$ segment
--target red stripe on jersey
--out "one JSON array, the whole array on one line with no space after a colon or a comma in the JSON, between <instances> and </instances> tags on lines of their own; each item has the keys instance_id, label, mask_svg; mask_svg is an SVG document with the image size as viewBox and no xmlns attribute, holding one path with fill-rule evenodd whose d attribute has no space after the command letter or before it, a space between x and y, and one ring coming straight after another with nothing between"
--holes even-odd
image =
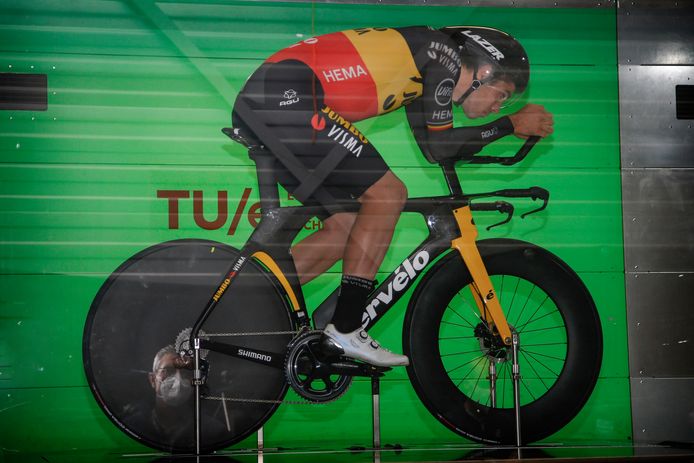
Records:
<instances>
[{"instance_id":1,"label":"red stripe on jersey","mask_svg":"<svg viewBox=\"0 0 694 463\"><path fill-rule=\"evenodd\" d=\"M325 103L342 116L351 121L356 121L378 115L378 98L375 84L371 75L356 49L347 37L341 31L308 39L279 51L265 61L272 63L287 60L298 60L308 65L314 72L323 86L325 97Z\"/></svg>"}]
</instances>

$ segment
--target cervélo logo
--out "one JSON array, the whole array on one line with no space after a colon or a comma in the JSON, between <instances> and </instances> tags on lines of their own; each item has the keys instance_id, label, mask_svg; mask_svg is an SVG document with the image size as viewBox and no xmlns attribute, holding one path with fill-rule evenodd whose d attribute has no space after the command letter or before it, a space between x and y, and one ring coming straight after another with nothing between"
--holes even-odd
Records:
<instances>
[{"instance_id":1,"label":"cerv\u00e9lo logo","mask_svg":"<svg viewBox=\"0 0 694 463\"><path fill-rule=\"evenodd\" d=\"M362 318L363 326L365 326L377 316L376 307L382 304L388 304L392 302L395 295L405 290L409 285L426 266L430 260L430 256L427 251L423 250L418 253L410 260L406 259L401 265L396 268L394 276L388 284L386 289L381 291L372 298L368 303Z\"/></svg>"}]
</instances>

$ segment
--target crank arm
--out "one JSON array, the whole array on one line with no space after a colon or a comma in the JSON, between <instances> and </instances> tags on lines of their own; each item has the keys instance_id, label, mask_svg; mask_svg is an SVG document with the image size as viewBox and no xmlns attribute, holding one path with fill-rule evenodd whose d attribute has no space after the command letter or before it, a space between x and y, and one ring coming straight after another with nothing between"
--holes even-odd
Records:
<instances>
[{"instance_id":1,"label":"crank arm","mask_svg":"<svg viewBox=\"0 0 694 463\"><path fill-rule=\"evenodd\" d=\"M337 361L339 362L330 363L330 370L335 374L350 376L373 377L381 377L392 368L388 367L380 367L367 364L348 361Z\"/></svg>"}]
</instances>

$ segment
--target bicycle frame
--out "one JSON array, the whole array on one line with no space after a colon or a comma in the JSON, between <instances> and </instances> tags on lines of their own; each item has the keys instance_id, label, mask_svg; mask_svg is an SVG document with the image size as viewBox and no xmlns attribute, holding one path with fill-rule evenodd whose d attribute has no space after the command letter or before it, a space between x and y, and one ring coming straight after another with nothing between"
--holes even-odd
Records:
<instances>
[{"instance_id":1,"label":"bicycle frame","mask_svg":"<svg viewBox=\"0 0 694 463\"><path fill-rule=\"evenodd\" d=\"M298 166L295 158L252 113L245 103L237 102L238 110L247 115L245 120L256 133L261 133L267 146L254 144L232 129L223 129L224 133L249 148L249 154L257 164L262 213L261 221L220 283L192 329L190 346L195 346L196 371L199 371L197 359L200 347L267 364L279 365L277 354L262 352L250 352L246 349L200 339L198 335L202 326L239 273L251 259L255 259L275 276L290 306L294 325L298 327L310 327L310 322L290 250L291 244L305 223L312 217L325 215L325 209L318 206L280 207L277 195L277 182L272 168L276 156L298 177L307 183L299 187L307 196L311 191L323 198L323 191L317 183L318 171L308 176L306 170ZM376 290L368 301L362 318L366 330L372 327L403 295L429 263L450 247L458 250L473 277L472 292L483 321L499 333L504 344L508 346L512 344L511 332L475 243L477 231L472 219L470 202L472 198L495 196L536 198L536 187L526 190L507 190L471 195L464 195L455 168L455 160L440 163L451 196L409 199L403 212L417 212L425 216L430 236L399 266L390 275ZM525 158L539 138L531 137L513 157L482 157L479 162L512 165ZM481 210L497 210L509 213L508 222L513 212L513 207L506 202L500 206L497 201L496 207L480 207ZM336 147L325 160L338 159L345 155L344 149ZM548 199L544 196L545 204L534 212L544 209ZM336 206L330 205L331 213ZM317 171L325 170L320 165Z\"/></svg>"},{"instance_id":2,"label":"bicycle frame","mask_svg":"<svg viewBox=\"0 0 694 463\"><path fill-rule=\"evenodd\" d=\"M367 302L362 317L364 329L368 330L376 324L386 312L392 308L415 282L441 254L452 248L460 252L474 278L473 293L480 312L480 321L496 328L507 345L511 345L511 333L498 301L475 243L477 231L472 220L470 198L480 195L465 195L461 193L453 195L410 199L406 203L403 212L415 212L422 215L429 230L429 236L398 266L389 275L375 290ZM315 216L320 215L323 209L315 206L298 206L294 207L275 208L265 211L259 224L219 285L192 329L191 337L196 339L202 326L239 274L252 258L260 263L276 278L280 292L286 299L296 328L310 328L311 324L290 250L291 244L306 222ZM241 346L199 339L199 347L216 351L257 363L283 368L284 352L266 352Z\"/></svg>"}]
</instances>

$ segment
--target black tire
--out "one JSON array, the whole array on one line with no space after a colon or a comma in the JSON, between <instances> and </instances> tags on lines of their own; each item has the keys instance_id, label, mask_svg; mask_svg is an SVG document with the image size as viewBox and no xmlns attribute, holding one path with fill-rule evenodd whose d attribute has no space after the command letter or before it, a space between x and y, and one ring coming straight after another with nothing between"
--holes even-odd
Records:
<instances>
[{"instance_id":1,"label":"black tire","mask_svg":"<svg viewBox=\"0 0 694 463\"><path fill-rule=\"evenodd\" d=\"M521 426L523 443L530 443L547 437L559 430L575 417L588 399L597 381L602 359L602 335L600 322L593 300L579 277L561 260L546 250L525 242L504 239L478 241L479 249L509 323L518 331L520 340L521 406ZM488 371L491 359L501 357L505 353L484 348L473 330L481 323L473 314L477 310L470 291L471 276L458 253L452 252L443 258L428 272L411 299L404 326L404 350L412 362L407 371L418 396L433 415L448 428L465 437L484 443L513 445L516 441L510 362L511 354L507 352L507 358L495 362L498 374L496 407L491 407Z\"/></svg>"},{"instance_id":2,"label":"black tire","mask_svg":"<svg viewBox=\"0 0 694 463\"><path fill-rule=\"evenodd\" d=\"M103 285L94 300L86 321L83 342L83 357L87 379L96 400L108 417L127 435L148 446L165 451L190 453L195 451L194 422L194 395L186 388L192 373L188 370L167 368L170 356L163 352L155 370L154 356L165 346L174 345L180 332L192 326L230 265L239 254L236 249L216 242L197 240L178 240L150 247L134 256L119 267ZM250 261L228 290L225 296L202 328L207 333L270 332L294 330L287 307L268 273ZM213 352L206 357L209 367L206 396L280 401L288 390L283 370ZM201 434L202 451L208 452L234 444L255 432L276 410L278 403L209 400L201 400L202 419ZM292 335L280 335L213 338L217 341L284 354ZM175 377L169 398L181 403L164 402L161 378Z\"/></svg>"}]
</instances>

